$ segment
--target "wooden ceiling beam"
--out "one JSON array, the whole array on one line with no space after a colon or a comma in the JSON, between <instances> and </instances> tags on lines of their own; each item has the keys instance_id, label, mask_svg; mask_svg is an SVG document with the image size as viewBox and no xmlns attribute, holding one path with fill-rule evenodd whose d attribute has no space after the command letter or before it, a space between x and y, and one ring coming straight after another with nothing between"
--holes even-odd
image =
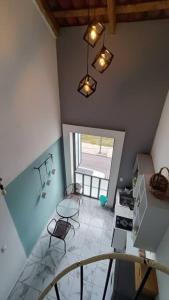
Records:
<instances>
[{"instance_id":1,"label":"wooden ceiling beam","mask_svg":"<svg viewBox=\"0 0 169 300\"><path fill-rule=\"evenodd\" d=\"M80 17L88 17L88 9L75 9L73 10L58 10L53 12L54 17L57 18L63 18ZM107 8L105 7L100 7L94 8L90 8L90 16L95 16L93 15L99 16L108 14L107 13Z\"/></svg>"},{"instance_id":2,"label":"wooden ceiling beam","mask_svg":"<svg viewBox=\"0 0 169 300\"><path fill-rule=\"evenodd\" d=\"M115 0L107 0L107 12L109 23L109 30L111 34L114 34L115 33L116 21L116 17L115 4Z\"/></svg>"},{"instance_id":3,"label":"wooden ceiling beam","mask_svg":"<svg viewBox=\"0 0 169 300\"><path fill-rule=\"evenodd\" d=\"M35 2L40 12L44 18L52 32L56 38L58 37L59 27L58 23L57 25L57 21L56 19L48 10L48 8L44 0L35 0Z\"/></svg>"},{"instance_id":4,"label":"wooden ceiling beam","mask_svg":"<svg viewBox=\"0 0 169 300\"><path fill-rule=\"evenodd\" d=\"M139 3L122 5L116 5L115 10L115 15L120 14L137 13L153 11L160 10L164 10L169 9L169 0L163 0L159 1L155 1ZM56 18L62 18L81 17L87 17L88 15L88 9L76 9L72 10L58 10L53 12L53 16ZM98 7L94 8L90 8L90 15L103 16L108 14L107 7Z\"/></svg>"},{"instance_id":5,"label":"wooden ceiling beam","mask_svg":"<svg viewBox=\"0 0 169 300\"><path fill-rule=\"evenodd\" d=\"M119 14L133 13L146 12L152 11L163 10L169 9L169 0L163 0L159 1L155 1L139 3L134 4L120 5L117 8L116 13Z\"/></svg>"}]
</instances>

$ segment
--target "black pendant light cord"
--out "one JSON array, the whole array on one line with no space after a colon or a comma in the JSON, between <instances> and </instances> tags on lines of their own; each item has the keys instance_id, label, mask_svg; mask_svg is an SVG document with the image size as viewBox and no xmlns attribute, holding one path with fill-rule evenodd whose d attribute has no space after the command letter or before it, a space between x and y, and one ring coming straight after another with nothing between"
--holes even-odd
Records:
<instances>
[{"instance_id":1,"label":"black pendant light cord","mask_svg":"<svg viewBox=\"0 0 169 300\"><path fill-rule=\"evenodd\" d=\"M87 42L87 73L88 75L89 63L89 45ZM88 0L88 27L89 25L90 13L89 9L90 11L90 5L89 1L91 0Z\"/></svg>"},{"instance_id":2,"label":"black pendant light cord","mask_svg":"<svg viewBox=\"0 0 169 300\"><path fill-rule=\"evenodd\" d=\"M95 2L94 4L94 8L93 21L94 23L96 21L95 8Z\"/></svg>"},{"instance_id":3,"label":"black pendant light cord","mask_svg":"<svg viewBox=\"0 0 169 300\"><path fill-rule=\"evenodd\" d=\"M87 73L88 75L89 63L89 44L87 44Z\"/></svg>"},{"instance_id":4,"label":"black pendant light cord","mask_svg":"<svg viewBox=\"0 0 169 300\"><path fill-rule=\"evenodd\" d=\"M105 43L105 36L106 32L104 30L103 35L103 46L101 47L104 47Z\"/></svg>"}]
</instances>

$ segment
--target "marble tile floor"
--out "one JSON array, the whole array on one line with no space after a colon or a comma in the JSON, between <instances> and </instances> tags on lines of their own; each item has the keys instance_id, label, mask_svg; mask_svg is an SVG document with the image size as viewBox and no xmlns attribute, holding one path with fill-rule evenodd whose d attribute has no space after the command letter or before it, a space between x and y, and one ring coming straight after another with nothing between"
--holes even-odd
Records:
<instances>
[{"instance_id":1,"label":"marble tile floor","mask_svg":"<svg viewBox=\"0 0 169 300\"><path fill-rule=\"evenodd\" d=\"M19 278L8 299L9 300L37 300L40 294L48 284L52 281L54 277L66 267L77 261L96 255L104 253L112 252L111 244L113 217L113 213L108 208L104 208L100 206L98 201L90 198L84 197L80 209L80 213L78 219L80 223L80 228L75 230L75 236L73 236L73 231L70 231L66 238L67 250L66 254L64 254L63 241L53 238L51 248L48 248L49 240L49 236L46 229L44 231L32 252L22 273ZM108 265L108 261L103 261L84 266L84 300L98 300L102 298L103 290L105 282ZM80 299L80 280L79 278L80 270L76 269L67 275L58 282L58 284L61 300L73 300ZM53 288L49 293L45 300L53 300L57 298ZM75 227L76 229L76 223L74 223Z\"/></svg>"}]
</instances>

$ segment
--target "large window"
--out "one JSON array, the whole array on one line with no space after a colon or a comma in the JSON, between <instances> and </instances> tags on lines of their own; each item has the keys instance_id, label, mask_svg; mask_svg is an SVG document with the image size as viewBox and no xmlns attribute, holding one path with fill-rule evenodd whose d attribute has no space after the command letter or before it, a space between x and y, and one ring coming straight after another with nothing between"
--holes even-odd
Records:
<instances>
[{"instance_id":1,"label":"large window","mask_svg":"<svg viewBox=\"0 0 169 300\"><path fill-rule=\"evenodd\" d=\"M75 172L75 182L80 184L82 186L81 193L82 194L86 196L94 198L99 199L100 196L103 195L107 196L108 192L108 188L109 180L97 177L92 176L90 175L86 175L82 173Z\"/></svg>"},{"instance_id":2,"label":"large window","mask_svg":"<svg viewBox=\"0 0 169 300\"><path fill-rule=\"evenodd\" d=\"M91 175L96 177L109 179L110 175L111 164L113 152L114 139L105 137L97 136L82 134L75 134L75 153L76 163L75 170L80 173L86 174L87 175Z\"/></svg>"}]
</instances>

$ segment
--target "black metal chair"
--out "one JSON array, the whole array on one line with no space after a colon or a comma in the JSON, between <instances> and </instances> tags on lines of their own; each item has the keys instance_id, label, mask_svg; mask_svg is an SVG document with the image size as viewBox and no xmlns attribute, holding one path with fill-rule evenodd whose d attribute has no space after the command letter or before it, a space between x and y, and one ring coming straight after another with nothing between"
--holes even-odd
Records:
<instances>
[{"instance_id":1,"label":"black metal chair","mask_svg":"<svg viewBox=\"0 0 169 300\"><path fill-rule=\"evenodd\" d=\"M69 222L60 219L57 221L54 217L49 223L47 227L47 230L50 236L49 245L49 249L51 245L51 241L52 237L54 237L63 240L64 244L64 250L66 254L66 244L65 239L68 233L71 228L73 229L75 235L75 231L73 227ZM55 222L54 228L51 232L50 227L53 222L54 223Z\"/></svg>"},{"instance_id":2,"label":"black metal chair","mask_svg":"<svg viewBox=\"0 0 169 300\"><path fill-rule=\"evenodd\" d=\"M71 184L67 187L65 192L65 196L69 198L77 199L77 200L80 206L80 202L82 198L81 189L82 188L80 184L78 183L73 183Z\"/></svg>"}]
</instances>

